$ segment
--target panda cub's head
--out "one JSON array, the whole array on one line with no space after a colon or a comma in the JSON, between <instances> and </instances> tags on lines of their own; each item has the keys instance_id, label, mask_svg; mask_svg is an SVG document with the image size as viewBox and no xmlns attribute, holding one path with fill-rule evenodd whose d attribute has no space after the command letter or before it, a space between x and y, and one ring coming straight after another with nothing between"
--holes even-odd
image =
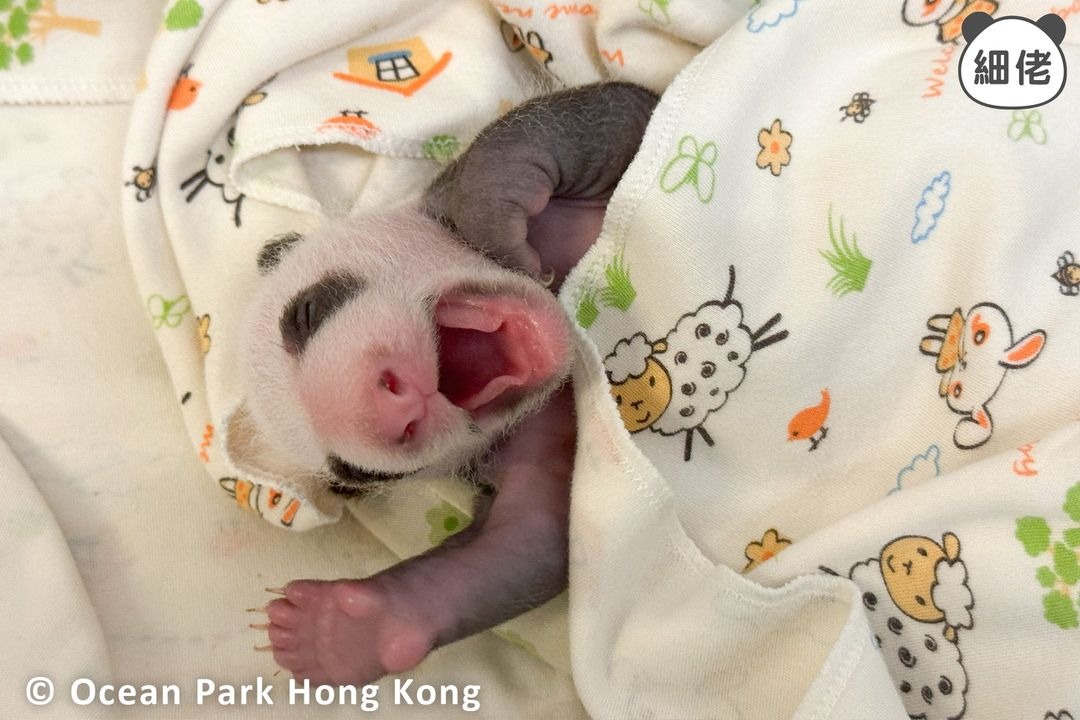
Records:
<instances>
[{"instance_id":1,"label":"panda cub's head","mask_svg":"<svg viewBox=\"0 0 1080 720\"><path fill-rule=\"evenodd\" d=\"M272 239L259 254L259 269L266 276L248 312L242 351L246 403L262 436L304 468L330 470L331 488L347 494L360 491L378 481L399 478L429 468L444 471L462 465L488 447L510 424L536 408L566 377L571 357L568 322L554 297L537 282L500 266L466 247L447 230L411 206L387 213L332 222L306 237L288 233Z\"/></svg>"}]
</instances>

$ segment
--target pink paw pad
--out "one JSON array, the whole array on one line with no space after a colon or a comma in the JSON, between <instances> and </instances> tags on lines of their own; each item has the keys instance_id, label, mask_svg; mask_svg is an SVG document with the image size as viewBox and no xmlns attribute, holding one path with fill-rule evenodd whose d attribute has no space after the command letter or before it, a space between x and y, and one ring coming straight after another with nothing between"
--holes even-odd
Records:
<instances>
[{"instance_id":1,"label":"pink paw pad","mask_svg":"<svg viewBox=\"0 0 1080 720\"><path fill-rule=\"evenodd\" d=\"M331 582L301 581L290 583L285 590L285 597L271 602L266 608L270 623L268 634L275 661L298 678L333 684L363 684L389 673L401 672L415 667L431 649L434 643L434 634L425 630L405 598L398 598L371 582L340 580Z\"/></svg>"}]
</instances>

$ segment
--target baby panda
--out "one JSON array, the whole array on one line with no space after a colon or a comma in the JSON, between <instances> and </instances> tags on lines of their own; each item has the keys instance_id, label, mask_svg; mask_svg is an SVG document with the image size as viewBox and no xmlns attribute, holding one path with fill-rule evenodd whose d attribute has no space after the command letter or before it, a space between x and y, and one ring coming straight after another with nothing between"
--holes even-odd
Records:
<instances>
[{"instance_id":1,"label":"baby panda","mask_svg":"<svg viewBox=\"0 0 1080 720\"><path fill-rule=\"evenodd\" d=\"M640 87L614 82L534 98L482 132L469 150L436 179L420 202L374 215L331 222L305 238L295 234L280 235L264 247L257 262L265 277L250 306L242 359L248 408L264 442L323 478L333 493L356 495L411 478L473 471L493 492L481 494L472 525L434 549L363 580L293 581L267 607L269 637L275 660L298 678L326 684L360 684L414 667L433 649L501 623L550 599L565 588L568 562L567 525L575 436L571 391L564 385L572 357L568 321L554 297L535 277L545 268L556 285L597 236L608 197L636 151L657 97Z\"/></svg>"}]
</instances>

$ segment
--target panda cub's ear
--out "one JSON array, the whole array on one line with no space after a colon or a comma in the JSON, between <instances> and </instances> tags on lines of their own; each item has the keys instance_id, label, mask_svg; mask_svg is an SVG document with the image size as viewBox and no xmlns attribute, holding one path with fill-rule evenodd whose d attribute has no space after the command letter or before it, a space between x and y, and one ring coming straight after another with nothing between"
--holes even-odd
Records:
<instances>
[{"instance_id":1,"label":"panda cub's ear","mask_svg":"<svg viewBox=\"0 0 1080 720\"><path fill-rule=\"evenodd\" d=\"M962 32L963 36L968 43L974 42L975 38L994 22L994 18L986 12L974 12L967 17L963 22L962 27Z\"/></svg>"},{"instance_id":2,"label":"panda cub's ear","mask_svg":"<svg viewBox=\"0 0 1080 720\"><path fill-rule=\"evenodd\" d=\"M304 238L301 234L294 232L287 232L273 237L263 246L258 255L257 262L259 273L265 275L269 273L277 266L292 247Z\"/></svg>"}]
</instances>

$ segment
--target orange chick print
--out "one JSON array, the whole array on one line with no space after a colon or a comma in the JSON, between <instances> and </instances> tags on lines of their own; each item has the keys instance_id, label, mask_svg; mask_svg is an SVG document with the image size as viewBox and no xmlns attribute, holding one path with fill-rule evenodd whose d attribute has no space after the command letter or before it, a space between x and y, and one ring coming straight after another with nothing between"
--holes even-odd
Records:
<instances>
[{"instance_id":1,"label":"orange chick print","mask_svg":"<svg viewBox=\"0 0 1080 720\"><path fill-rule=\"evenodd\" d=\"M788 441L810 440L810 451L815 450L827 434L828 429L825 425L829 413L831 399L827 389L822 389L821 394L821 400L819 404L801 410L794 415L788 425Z\"/></svg>"},{"instance_id":2,"label":"orange chick print","mask_svg":"<svg viewBox=\"0 0 1080 720\"><path fill-rule=\"evenodd\" d=\"M198 96L202 83L188 75L190 68L189 66L181 74L174 87L167 105L168 109L173 110L181 110L190 106L194 103Z\"/></svg>"}]
</instances>

